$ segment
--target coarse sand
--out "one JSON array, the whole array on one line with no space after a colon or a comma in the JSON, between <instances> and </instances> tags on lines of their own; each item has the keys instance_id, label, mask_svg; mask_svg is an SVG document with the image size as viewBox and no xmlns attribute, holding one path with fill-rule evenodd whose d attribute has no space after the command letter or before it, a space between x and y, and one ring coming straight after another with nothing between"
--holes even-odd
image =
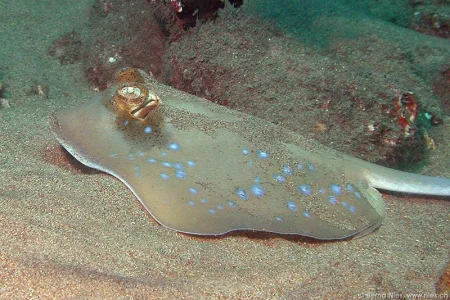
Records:
<instances>
[{"instance_id":1,"label":"coarse sand","mask_svg":"<svg viewBox=\"0 0 450 300\"><path fill-rule=\"evenodd\" d=\"M0 71L4 72L11 107L0 109L0 299L47 298L89 298L110 299L127 298L150 299L343 299L367 296L371 293L435 293L435 285L449 260L450 238L450 201L440 199L384 195L387 205L387 217L380 229L362 238L348 241L322 242L300 238L266 234L240 233L214 238L199 238L177 233L156 224L125 186L111 176L87 169L71 158L60 148L47 123L47 117L53 110L77 104L94 94L83 79L80 64L62 65L48 55L48 49L56 38L74 29L84 33L92 0L28 1L22 0L4 1L0 1ZM446 117L444 127L436 138L440 146L431 154L427 174L450 177L450 170L439 168L439 162L450 159L450 118ZM48 97L30 92L37 85L50 87Z\"/></svg>"}]
</instances>

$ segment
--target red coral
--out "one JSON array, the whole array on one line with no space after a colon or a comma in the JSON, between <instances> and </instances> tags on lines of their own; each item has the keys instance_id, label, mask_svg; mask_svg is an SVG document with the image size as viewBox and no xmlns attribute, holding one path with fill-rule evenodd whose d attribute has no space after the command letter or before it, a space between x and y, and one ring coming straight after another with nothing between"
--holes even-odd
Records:
<instances>
[{"instance_id":1,"label":"red coral","mask_svg":"<svg viewBox=\"0 0 450 300\"><path fill-rule=\"evenodd\" d=\"M393 100L394 106L394 110L391 111L391 115L397 118L397 122L404 132L406 137L411 136L414 132L414 122L417 115L418 108L417 107L417 102L415 98L413 93L407 92L401 94Z\"/></svg>"}]
</instances>

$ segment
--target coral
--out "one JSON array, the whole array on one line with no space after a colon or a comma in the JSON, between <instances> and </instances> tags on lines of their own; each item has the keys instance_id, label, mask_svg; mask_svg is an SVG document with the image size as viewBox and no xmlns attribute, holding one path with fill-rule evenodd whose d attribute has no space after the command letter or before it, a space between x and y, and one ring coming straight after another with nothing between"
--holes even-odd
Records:
<instances>
[{"instance_id":1,"label":"coral","mask_svg":"<svg viewBox=\"0 0 450 300\"><path fill-rule=\"evenodd\" d=\"M5 89L5 85L2 81L5 75L3 72L0 72L0 107L5 108L10 108L11 106L11 105L7 99L7 93Z\"/></svg>"},{"instance_id":2,"label":"coral","mask_svg":"<svg viewBox=\"0 0 450 300\"><path fill-rule=\"evenodd\" d=\"M450 114L450 65L447 64L442 66L438 76L435 79L433 83L433 90L434 92L441 101L444 111L448 114Z\"/></svg>"},{"instance_id":3,"label":"coral","mask_svg":"<svg viewBox=\"0 0 450 300\"><path fill-rule=\"evenodd\" d=\"M400 127L404 132L405 137L409 137L414 134L415 129L413 125L416 119L418 111L417 102L413 93L412 92L400 93L399 96L394 99L394 108L391 112L393 116L397 118L397 122Z\"/></svg>"},{"instance_id":4,"label":"coral","mask_svg":"<svg viewBox=\"0 0 450 300\"><path fill-rule=\"evenodd\" d=\"M157 79L161 79L163 68L162 58L166 41L167 32L165 32L164 23L156 18L154 14L155 9L153 4L143 1L126 1L112 0L108 2L105 10L105 3L97 2L91 10L91 23L92 33L86 43L86 55L83 59L84 72L90 83L100 90L105 89L117 70L126 67L132 67L137 66L153 74Z\"/></svg>"},{"instance_id":5,"label":"coral","mask_svg":"<svg viewBox=\"0 0 450 300\"><path fill-rule=\"evenodd\" d=\"M196 26L196 25L199 20L203 22L215 19L217 15L218 10L225 7L225 1L221 0L150 0L154 3L162 3L170 6L173 12L176 16L176 21L177 25L185 29ZM235 7L239 7L243 4L243 0L228 0L229 3Z\"/></svg>"},{"instance_id":6,"label":"coral","mask_svg":"<svg viewBox=\"0 0 450 300\"><path fill-rule=\"evenodd\" d=\"M174 8L169 0L130 1L126 4L117 0L111 0L106 7L98 3L92 11L91 24L95 35L88 43L88 55L84 63L86 75L94 86L101 90L105 88L117 69L128 66L138 66L166 84L233 109L240 110L304 134L334 148L382 165L397 166L402 163L416 162L425 158L427 150L434 147L433 139L421 125L437 125L442 114L436 98L414 70L420 62L427 61L426 71L436 71L428 67L437 59L445 58L447 54L438 47L427 49L412 47L409 37L400 36L394 40L378 34L359 34L352 38L335 36L328 47L319 52L296 38L283 34L280 29L250 13L245 5L237 11L228 4L218 15L213 8L210 15L214 22L197 22L208 15L207 1L197 1L203 11L189 8L193 1L172 1ZM342 20L321 18L321 26L328 28L336 27ZM198 25L195 29L183 30L194 18ZM359 23L363 32L373 32L363 23ZM185 20L178 14L186 14Z\"/></svg>"},{"instance_id":7,"label":"coral","mask_svg":"<svg viewBox=\"0 0 450 300\"><path fill-rule=\"evenodd\" d=\"M313 55L299 45L277 35L277 31L253 19L248 19L230 14L200 28L197 34L185 35L167 49L168 65L168 83L172 86L223 105L252 114L309 136L331 146L377 162L383 165L397 166L419 161L426 157L427 148L433 148L430 135L427 140L416 123L421 112L419 103L424 114L430 110L423 104L428 95L422 93L406 93L416 80L404 70L409 70L397 52L380 49L388 47L394 49L392 45L382 45L382 41L371 38L363 38L347 43L336 43L335 53L326 58ZM364 68L368 70L376 68L376 72L368 73L360 68L362 63L368 64ZM349 46L360 45L357 56ZM389 77L382 74L396 74ZM360 60L354 58L364 55ZM434 118L434 112L429 115Z\"/></svg>"},{"instance_id":8,"label":"coral","mask_svg":"<svg viewBox=\"0 0 450 300\"><path fill-rule=\"evenodd\" d=\"M439 280L436 284L436 293L439 294L445 294L449 295L450 293L450 261L445 267L443 271L441 276L440 276Z\"/></svg>"},{"instance_id":9,"label":"coral","mask_svg":"<svg viewBox=\"0 0 450 300\"><path fill-rule=\"evenodd\" d=\"M413 9L409 27L419 32L443 38L450 38L450 10L449 1L443 0L444 1L424 0L410 0L409 4Z\"/></svg>"},{"instance_id":10,"label":"coral","mask_svg":"<svg viewBox=\"0 0 450 300\"><path fill-rule=\"evenodd\" d=\"M81 59L82 48L82 44L79 35L74 31L69 33L62 36L55 41L48 51L49 55L58 59L61 64L73 64Z\"/></svg>"}]
</instances>

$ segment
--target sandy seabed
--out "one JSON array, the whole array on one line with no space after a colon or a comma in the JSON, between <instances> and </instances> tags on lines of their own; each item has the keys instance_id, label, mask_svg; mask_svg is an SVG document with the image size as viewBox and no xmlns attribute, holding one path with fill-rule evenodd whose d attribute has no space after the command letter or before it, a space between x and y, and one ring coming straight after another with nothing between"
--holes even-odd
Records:
<instances>
[{"instance_id":1,"label":"sandy seabed","mask_svg":"<svg viewBox=\"0 0 450 300\"><path fill-rule=\"evenodd\" d=\"M321 242L263 234L237 234L219 238L197 238L170 231L155 223L125 186L113 177L87 169L68 157L55 140L47 123L47 117L54 110L76 104L93 94L82 75L80 65L62 65L48 55L48 49L56 38L76 28L82 32L87 20L92 1L45 1L33 5L29 0L1 1L0 54L0 68L6 75L11 107L0 110L0 299L38 298L125 298L170 299L240 298L263 299L316 299L323 298L338 299L372 297L376 294L435 293L435 285L449 260L450 238L450 202L428 198L384 195L387 205L387 218L379 230L360 239L336 242ZM431 166L449 158L450 125L446 125L446 140L430 159ZM32 85L49 85L49 98L30 93ZM440 170L436 174L428 167L430 174L450 177L449 170Z\"/></svg>"}]
</instances>

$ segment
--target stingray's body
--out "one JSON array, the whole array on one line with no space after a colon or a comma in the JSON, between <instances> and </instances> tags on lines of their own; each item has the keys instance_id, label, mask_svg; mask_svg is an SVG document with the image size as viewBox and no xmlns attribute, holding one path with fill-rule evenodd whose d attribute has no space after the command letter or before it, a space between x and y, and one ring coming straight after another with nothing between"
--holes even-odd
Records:
<instances>
[{"instance_id":1,"label":"stingray's body","mask_svg":"<svg viewBox=\"0 0 450 300\"><path fill-rule=\"evenodd\" d=\"M161 84L140 70L127 69L118 73L116 84L79 108L54 114L51 118L52 127L57 138L64 148L83 164L108 173L120 179L135 195L158 222L167 227L181 232L203 235L215 235L237 230L257 230L288 234L297 234L322 239L338 239L365 234L378 227L385 216L385 206L380 194L375 188L408 193L450 196L450 179L423 176L393 170L365 162L322 146L297 134L254 117L227 109ZM150 101L130 108L120 101L136 100L141 97L151 97Z\"/></svg>"}]
</instances>

